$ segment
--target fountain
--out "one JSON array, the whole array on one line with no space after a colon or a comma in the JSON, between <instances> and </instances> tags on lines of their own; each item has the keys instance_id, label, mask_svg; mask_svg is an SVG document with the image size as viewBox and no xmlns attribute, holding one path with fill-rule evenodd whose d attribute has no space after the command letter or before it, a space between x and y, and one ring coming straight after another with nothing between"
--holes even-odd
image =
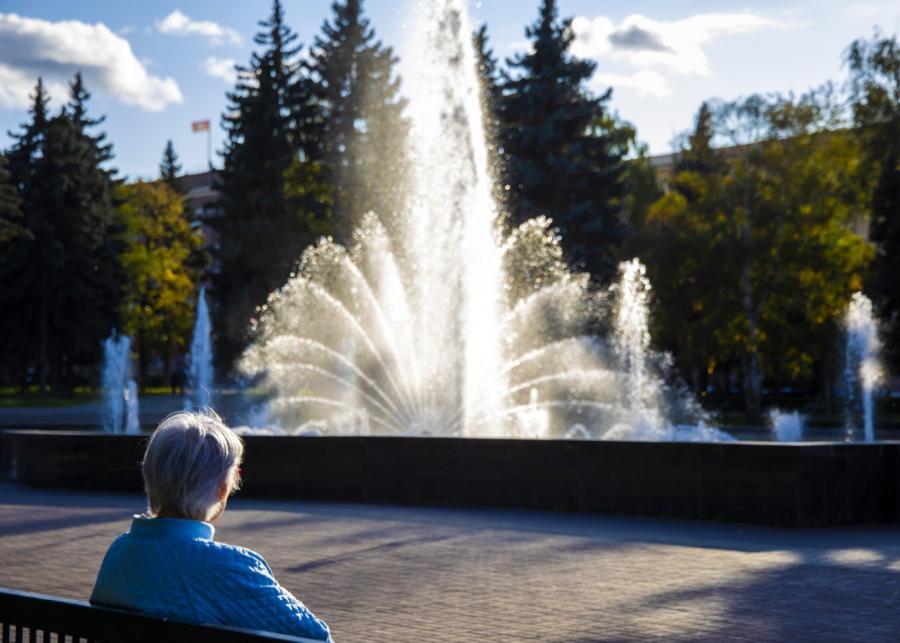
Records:
<instances>
[{"instance_id":1,"label":"fountain","mask_svg":"<svg viewBox=\"0 0 900 643\"><path fill-rule=\"evenodd\" d=\"M126 417L125 432L131 434L140 433L138 389L136 383L133 379L129 379L125 391L125 403Z\"/></svg>"},{"instance_id":2,"label":"fountain","mask_svg":"<svg viewBox=\"0 0 900 643\"><path fill-rule=\"evenodd\" d=\"M113 332L103 343L103 352L104 356L102 374L103 403L102 408L102 426L104 431L112 433L136 433L140 431L138 394L136 382L131 378L131 342L130 337Z\"/></svg>"},{"instance_id":3,"label":"fountain","mask_svg":"<svg viewBox=\"0 0 900 643\"><path fill-rule=\"evenodd\" d=\"M772 440L779 442L797 442L802 441L804 433L806 418L800 413L796 411L790 412L785 412L778 409L772 409L769 413L769 419L771 430Z\"/></svg>"},{"instance_id":4,"label":"fountain","mask_svg":"<svg viewBox=\"0 0 900 643\"><path fill-rule=\"evenodd\" d=\"M880 346L877 324L871 300L858 291L852 297L844 318L845 338L845 361L842 385L842 391L845 407L847 439L851 439L854 433L858 430L857 420L861 415L864 440L869 443L875 441L873 396L877 385L881 382L882 372L878 354Z\"/></svg>"},{"instance_id":5,"label":"fountain","mask_svg":"<svg viewBox=\"0 0 900 643\"><path fill-rule=\"evenodd\" d=\"M209 407L212 403L213 382L214 376L212 351L211 326L207 303L205 296L205 287L201 286L198 297L196 311L196 317L190 351L188 375L188 384L189 392L185 398L185 409Z\"/></svg>"},{"instance_id":6,"label":"fountain","mask_svg":"<svg viewBox=\"0 0 900 643\"><path fill-rule=\"evenodd\" d=\"M566 265L559 237L550 219L540 215L510 230L491 196L466 0L420 2L409 78L413 185L403 212L365 214L346 247L326 238L306 250L286 285L271 295L250 328L256 336L240 364L255 386L241 427L253 456L244 493L259 497L309 501L500 507L621 513L796 527L899 521L895 470L900 444L686 444L733 440L714 426L682 382L671 376L671 357L653 351L649 338L651 287L644 268L637 260L621 263L617 282L604 291ZM103 436L93 432L0 430L0 480L33 485L130 491L140 482L134 462L146 436ZM873 438L872 403L877 377L877 341L870 303L859 294L848 311L846 391L853 393L869 439ZM137 431L137 389L129 375L128 338L113 336L104 345L104 426L108 432ZM196 393L212 393L208 311L201 291L191 352L191 383ZM773 411L773 436L782 441L803 438L803 416Z\"/></svg>"},{"instance_id":7,"label":"fountain","mask_svg":"<svg viewBox=\"0 0 900 643\"><path fill-rule=\"evenodd\" d=\"M465 0L443 0L422 4L413 37L412 74L408 81L414 147L409 150L415 180L407 206L389 230L374 212L364 216L346 248L326 238L306 250L286 286L271 295L253 326L256 338L240 364L246 374L264 374L261 385L271 397L265 425L292 433L438 435L474 437L562 437L660 440L729 438L706 425L696 404L676 404L698 411L677 427L666 416L675 389L665 386L657 368L660 358L649 350L648 309L650 285L638 260L622 263L619 283L606 293L592 288L587 275L570 272L551 220L540 216L506 232L492 195L475 58ZM601 326L614 329L611 345L596 334Z\"/></svg>"}]
</instances>

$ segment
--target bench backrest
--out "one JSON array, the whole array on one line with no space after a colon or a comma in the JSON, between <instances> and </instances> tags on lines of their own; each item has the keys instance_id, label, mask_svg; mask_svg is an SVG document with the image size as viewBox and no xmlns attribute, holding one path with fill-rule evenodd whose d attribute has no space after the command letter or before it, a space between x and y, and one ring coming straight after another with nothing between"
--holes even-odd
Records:
<instances>
[{"instance_id":1,"label":"bench backrest","mask_svg":"<svg viewBox=\"0 0 900 643\"><path fill-rule=\"evenodd\" d=\"M238 628L195 624L159 618L124 610L90 605L86 602L27 592L0 588L0 643L20 642L67 643L95 642L100 643L145 643L174 642L261 643L278 641L296 643L313 643L310 639Z\"/></svg>"}]
</instances>

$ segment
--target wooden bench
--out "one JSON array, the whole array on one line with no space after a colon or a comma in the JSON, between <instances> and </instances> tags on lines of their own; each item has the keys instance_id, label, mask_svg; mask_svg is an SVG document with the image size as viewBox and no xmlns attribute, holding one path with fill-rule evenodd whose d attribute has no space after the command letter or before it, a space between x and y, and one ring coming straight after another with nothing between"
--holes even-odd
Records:
<instances>
[{"instance_id":1,"label":"wooden bench","mask_svg":"<svg viewBox=\"0 0 900 643\"><path fill-rule=\"evenodd\" d=\"M0 588L0 643L212 643L258 643L271 642L314 643L311 639L253 630L212 625L203 625L158 618L135 612L91 605L87 602L21 591Z\"/></svg>"}]
</instances>

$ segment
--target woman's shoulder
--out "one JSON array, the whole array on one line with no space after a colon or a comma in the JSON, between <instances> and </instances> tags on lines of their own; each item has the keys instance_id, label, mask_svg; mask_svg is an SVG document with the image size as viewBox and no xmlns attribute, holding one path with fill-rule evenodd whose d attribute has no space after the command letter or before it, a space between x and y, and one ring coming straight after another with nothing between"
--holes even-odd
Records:
<instances>
[{"instance_id":1,"label":"woman's shoulder","mask_svg":"<svg viewBox=\"0 0 900 643\"><path fill-rule=\"evenodd\" d=\"M255 571L271 574L271 569L261 554L247 548L237 545L214 541L198 541L197 545L201 552L211 559L220 564L225 564L238 570Z\"/></svg>"}]
</instances>

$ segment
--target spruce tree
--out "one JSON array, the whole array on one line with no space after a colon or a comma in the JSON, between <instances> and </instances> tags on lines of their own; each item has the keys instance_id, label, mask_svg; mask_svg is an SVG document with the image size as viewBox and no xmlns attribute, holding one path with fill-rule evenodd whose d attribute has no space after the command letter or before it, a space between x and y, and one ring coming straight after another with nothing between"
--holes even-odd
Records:
<instances>
[{"instance_id":1,"label":"spruce tree","mask_svg":"<svg viewBox=\"0 0 900 643\"><path fill-rule=\"evenodd\" d=\"M227 94L228 106L222 120L226 135L219 189L221 214L212 222L219 235L214 282L214 293L217 304L217 356L223 369L229 368L248 342L248 328L257 308L265 303L268 294L285 283L303 248L312 241L316 232L309 223L326 215L325 206L319 199L305 197L316 190L292 189L289 195L286 189L286 174L296 175L298 163L308 170L300 173L307 182L315 182L317 175L315 161L321 119L311 85L301 73L297 37L285 23L281 2L275 0L270 18L259 23L261 28L254 40L261 50L253 53L248 66L238 68L238 81L234 91Z\"/></svg>"},{"instance_id":2,"label":"spruce tree","mask_svg":"<svg viewBox=\"0 0 900 643\"><path fill-rule=\"evenodd\" d=\"M21 225L22 214L21 209L21 201L17 189L10 176L6 155L0 155L0 245L28 232Z\"/></svg>"},{"instance_id":3,"label":"spruce tree","mask_svg":"<svg viewBox=\"0 0 900 643\"><path fill-rule=\"evenodd\" d=\"M78 73L70 86L71 98L58 115L48 118L46 96L39 80L31 112L31 122L24 126L9 154L11 175L19 187L29 240L16 240L5 254L1 270L5 282L22 284L5 290L3 308L13 311L9 337L18 369L36 368L39 389L67 390L72 386L77 366L91 366L97 361L100 342L116 322L115 312L118 302L118 248L114 238L116 223L111 197L114 173L103 166L113 157L103 134L95 135L88 130L103 121L87 115L88 94Z\"/></svg>"},{"instance_id":4,"label":"spruce tree","mask_svg":"<svg viewBox=\"0 0 900 643\"><path fill-rule=\"evenodd\" d=\"M171 140L167 140L159 167L160 179L167 184L167 186L176 192L181 192L179 176L182 172L182 167Z\"/></svg>"},{"instance_id":5,"label":"spruce tree","mask_svg":"<svg viewBox=\"0 0 900 643\"><path fill-rule=\"evenodd\" d=\"M493 51L490 47L486 24L482 24L472 37L476 56L478 74L481 81L483 121L488 148L489 171L493 180L495 201L504 204L506 195L503 189L504 182L502 150L500 143L502 134L502 92L496 58Z\"/></svg>"},{"instance_id":6,"label":"spruce tree","mask_svg":"<svg viewBox=\"0 0 900 643\"><path fill-rule=\"evenodd\" d=\"M719 153L713 148L714 127L712 110L709 103L704 101L698 111L695 121L695 129L688 135L685 146L678 153L673 170L676 175L681 172L692 172L707 173L722 169L722 160Z\"/></svg>"},{"instance_id":7,"label":"spruce tree","mask_svg":"<svg viewBox=\"0 0 900 643\"><path fill-rule=\"evenodd\" d=\"M94 133L94 129L104 122L105 117L92 118L88 114L89 95L78 72L70 85L70 98L58 117L52 120L48 133L46 157L54 172L69 179L57 196L57 205L61 210L57 230L66 245L63 294L60 304L60 343L53 367L58 385L71 387L74 365L93 364L98 360L100 343L117 323L117 311L121 298L122 271L119 256L122 248L118 239L121 229L114 202L115 172L109 165L113 157L112 148L103 132Z\"/></svg>"},{"instance_id":8,"label":"spruce tree","mask_svg":"<svg viewBox=\"0 0 900 643\"><path fill-rule=\"evenodd\" d=\"M624 234L620 219L622 188L621 176L623 150L605 128L610 121L606 113L611 89L600 96L592 96L584 86L595 70L595 62L575 58L569 51L573 38L569 20L559 20L556 0L543 0L538 20L525 31L532 48L506 61L510 70L503 75L503 145L509 176L511 209L515 220L520 221L539 215L551 216L560 229L564 246L576 266L588 270L597 280L611 277L615 267L615 249Z\"/></svg>"},{"instance_id":9,"label":"spruce tree","mask_svg":"<svg viewBox=\"0 0 900 643\"><path fill-rule=\"evenodd\" d=\"M406 180L405 149L408 125L402 114L406 101L399 96L400 81L394 72L397 59L392 50L378 41L368 19L363 16L362 0L344 0L332 3L333 18L323 24L322 35L314 40L309 66L323 110L323 130L321 134L321 151L328 181L334 187L334 233L340 239L347 240L354 224L365 211L373 210L388 223L403 206L404 185Z\"/></svg>"},{"instance_id":10,"label":"spruce tree","mask_svg":"<svg viewBox=\"0 0 900 643\"><path fill-rule=\"evenodd\" d=\"M49 187L41 170L42 156L48 123L48 98L40 77L36 84L27 122L22 124L20 132L8 132L15 141L7 153L11 181L17 188L24 217L22 223L28 234L18 236L7 245L0 257L0 281L4 286L0 291L0 354L12 377L23 385L37 383L44 389L50 369L41 368L47 364L47 345L50 334L49 323L50 300L48 284L50 277L46 269L47 257L60 245L53 235L53 228L46 217L46 210L39 206ZM43 347L44 362L38 365L39 347Z\"/></svg>"}]
</instances>

